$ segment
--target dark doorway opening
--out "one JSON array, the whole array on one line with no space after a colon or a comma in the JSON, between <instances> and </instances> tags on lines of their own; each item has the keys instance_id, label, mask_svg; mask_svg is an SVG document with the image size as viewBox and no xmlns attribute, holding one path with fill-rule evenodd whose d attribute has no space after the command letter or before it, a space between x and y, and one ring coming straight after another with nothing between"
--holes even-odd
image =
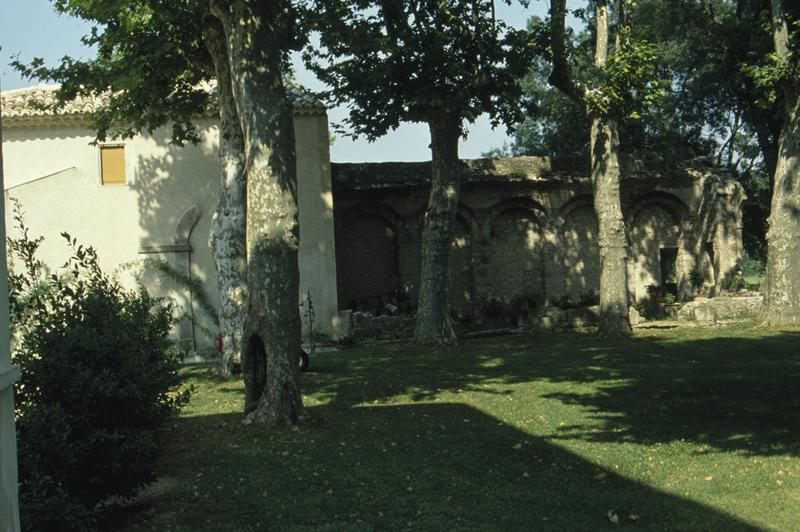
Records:
<instances>
[{"instance_id":1,"label":"dark doorway opening","mask_svg":"<svg viewBox=\"0 0 800 532\"><path fill-rule=\"evenodd\" d=\"M661 276L660 283L662 290L662 297L669 293L673 294L677 294L677 261L678 247L660 248L660 266Z\"/></svg>"}]
</instances>

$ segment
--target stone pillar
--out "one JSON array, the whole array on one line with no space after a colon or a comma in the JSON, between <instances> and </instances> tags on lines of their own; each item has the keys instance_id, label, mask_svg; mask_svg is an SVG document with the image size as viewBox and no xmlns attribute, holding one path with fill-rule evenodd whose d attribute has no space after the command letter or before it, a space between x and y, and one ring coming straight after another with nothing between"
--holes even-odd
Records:
<instances>
[{"instance_id":1,"label":"stone pillar","mask_svg":"<svg viewBox=\"0 0 800 532\"><path fill-rule=\"evenodd\" d=\"M349 322L348 313L338 311L338 299L333 205L327 115L320 111L295 113L294 121L297 161L297 197L299 213L300 244L298 257L300 278L300 301L305 302L310 292L315 311L315 332L335 340L349 336ZM301 308L301 321L304 329L309 326ZM309 333L304 330L304 337Z\"/></svg>"},{"instance_id":2,"label":"stone pillar","mask_svg":"<svg viewBox=\"0 0 800 532\"><path fill-rule=\"evenodd\" d=\"M16 532L20 531L18 497L18 475L14 413L13 386L20 376L19 369L11 364L10 349L9 312L5 217L5 203L0 201L0 532ZM0 190L4 189L2 149L2 124L0 118ZM0 117L3 112L0 107Z\"/></svg>"},{"instance_id":3,"label":"stone pillar","mask_svg":"<svg viewBox=\"0 0 800 532\"><path fill-rule=\"evenodd\" d=\"M688 301L692 299L694 290L690 278L690 274L696 268L697 264L696 256L695 229L692 223L684 220L681 224L681 232L678 239L678 250L676 262L677 292L678 299L681 301Z\"/></svg>"},{"instance_id":4,"label":"stone pillar","mask_svg":"<svg viewBox=\"0 0 800 532\"><path fill-rule=\"evenodd\" d=\"M565 291L564 264L563 248L561 244L561 237L557 228L560 224L548 221L542 226L543 248L543 290L541 302L542 304L552 299L557 299L561 297Z\"/></svg>"},{"instance_id":5,"label":"stone pillar","mask_svg":"<svg viewBox=\"0 0 800 532\"><path fill-rule=\"evenodd\" d=\"M491 259L489 253L489 243L491 239L491 228L490 224L489 213L485 211L475 211L476 222L472 245L473 282L474 290L473 297L476 314L480 314L482 305L490 295L491 281Z\"/></svg>"},{"instance_id":6,"label":"stone pillar","mask_svg":"<svg viewBox=\"0 0 800 532\"><path fill-rule=\"evenodd\" d=\"M409 304L413 306L417 305L421 255L421 240L422 228L416 216L405 218L396 228L396 253L401 293L407 297Z\"/></svg>"},{"instance_id":7,"label":"stone pillar","mask_svg":"<svg viewBox=\"0 0 800 532\"><path fill-rule=\"evenodd\" d=\"M731 275L741 266L742 256L742 232L741 203L744 198L741 186L736 183L729 182L721 186L718 193L719 203L718 231L716 237L717 256L719 277L718 281L722 281L727 275Z\"/></svg>"}]
</instances>

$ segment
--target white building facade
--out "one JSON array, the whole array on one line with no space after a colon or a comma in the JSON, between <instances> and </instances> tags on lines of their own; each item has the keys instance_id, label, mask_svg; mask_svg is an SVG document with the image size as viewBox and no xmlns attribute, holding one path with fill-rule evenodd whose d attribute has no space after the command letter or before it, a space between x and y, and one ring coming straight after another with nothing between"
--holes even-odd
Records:
<instances>
[{"instance_id":1,"label":"white building facade","mask_svg":"<svg viewBox=\"0 0 800 532\"><path fill-rule=\"evenodd\" d=\"M142 266L145 258L164 261L177 271L201 282L211 303L218 308L216 272L208 243L210 222L217 203L221 170L218 149L217 119L208 116L197 120L202 139L197 145L177 146L169 144L169 132L165 129L123 140L93 145L95 135L86 122L97 101L76 100L57 114L37 108L33 102L52 102L56 86L41 86L3 93L6 223L13 232L10 199L19 201L32 236L45 236L40 252L42 260L55 269L63 264L69 252L60 233L66 232L81 244L96 248L104 271L119 271L124 282L141 281L154 295L171 297L178 303L183 317L175 333L186 350L206 354L214 351L217 329L187 285ZM290 92L294 107L297 164L300 241L299 257L301 302L310 294L315 308L317 332L335 340L346 334L348 322L338 312L328 125L324 107L304 93Z\"/></svg>"}]
</instances>

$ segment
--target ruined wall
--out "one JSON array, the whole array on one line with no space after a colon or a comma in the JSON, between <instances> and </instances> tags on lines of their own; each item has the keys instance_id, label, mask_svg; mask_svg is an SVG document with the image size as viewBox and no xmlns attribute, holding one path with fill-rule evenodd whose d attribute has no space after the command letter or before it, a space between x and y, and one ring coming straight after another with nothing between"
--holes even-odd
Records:
<instances>
[{"instance_id":1,"label":"ruined wall","mask_svg":"<svg viewBox=\"0 0 800 532\"><path fill-rule=\"evenodd\" d=\"M559 167L544 158L509 159L465 161L461 200L451 255L451 300L454 315L475 315L488 300L499 299L508 302L518 299L586 301L599 289L600 260L590 182L573 167ZM671 292L684 299L693 295L689 280L692 269L708 267L707 283L713 288L719 280L719 272L732 269L741 256L741 187L713 168L702 165L657 172L639 168L628 169L623 180L622 195L629 242L629 289L636 302L646 298L649 291ZM386 303L399 301L411 309L416 303L422 224L430 176L430 163L333 164L338 277L341 307L381 312ZM371 213L373 228L366 230L365 213ZM379 233L387 236L382 239L367 235Z\"/></svg>"},{"instance_id":2,"label":"ruined wall","mask_svg":"<svg viewBox=\"0 0 800 532\"><path fill-rule=\"evenodd\" d=\"M562 263L563 291L571 300L576 301L583 295L599 291L600 269L600 263L597 220L591 204L587 203L574 208L564 218L561 234Z\"/></svg>"}]
</instances>

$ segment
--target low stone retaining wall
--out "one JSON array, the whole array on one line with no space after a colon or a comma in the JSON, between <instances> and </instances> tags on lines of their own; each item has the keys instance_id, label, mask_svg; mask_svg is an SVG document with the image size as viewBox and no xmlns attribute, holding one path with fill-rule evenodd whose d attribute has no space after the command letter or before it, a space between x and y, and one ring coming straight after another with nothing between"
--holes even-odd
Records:
<instances>
[{"instance_id":1,"label":"low stone retaining wall","mask_svg":"<svg viewBox=\"0 0 800 532\"><path fill-rule=\"evenodd\" d=\"M533 329L544 331L550 331L571 329L578 330L584 330L597 327L600 309L599 305L574 308L563 310L556 308L547 309L542 315L534 317L531 324Z\"/></svg>"},{"instance_id":2,"label":"low stone retaining wall","mask_svg":"<svg viewBox=\"0 0 800 532\"><path fill-rule=\"evenodd\" d=\"M744 319L758 316L763 306L763 295L754 296L722 296L685 303L677 312L677 321L668 322L673 326L677 326L681 323L702 325L723 321ZM382 341L413 337L414 316L408 314L375 316L368 312L354 312L352 316L352 338L357 342ZM599 305L567 309L548 308L541 314L526 319L512 328L518 330L528 329L542 331L576 330L583 331L596 329L599 318ZM632 326L638 327L661 322L645 320L632 306L629 317Z\"/></svg>"},{"instance_id":3,"label":"low stone retaining wall","mask_svg":"<svg viewBox=\"0 0 800 532\"><path fill-rule=\"evenodd\" d=\"M678 312L678 321L691 321L713 323L719 320L731 320L756 317L761 312L763 305L763 295L741 297L721 296L686 303Z\"/></svg>"}]
</instances>

